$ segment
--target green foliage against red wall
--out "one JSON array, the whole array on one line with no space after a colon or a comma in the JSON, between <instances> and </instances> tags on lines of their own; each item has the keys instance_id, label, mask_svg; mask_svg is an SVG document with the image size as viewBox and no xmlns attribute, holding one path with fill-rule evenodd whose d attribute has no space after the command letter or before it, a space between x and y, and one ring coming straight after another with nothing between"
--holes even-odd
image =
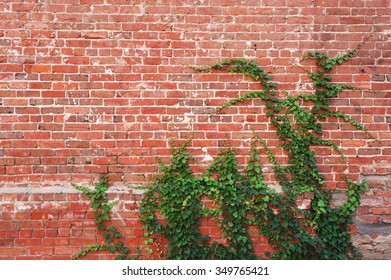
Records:
<instances>
[{"instance_id":1,"label":"green foliage against red wall","mask_svg":"<svg viewBox=\"0 0 391 280\"><path fill-rule=\"evenodd\" d=\"M331 57L356 47L367 34L373 34L350 62L332 71L334 82L351 84L364 89L341 94L330 100L330 108L337 109L364 126L371 137L341 120L329 117L324 120L324 139L335 143L345 155L344 161L334 149L327 147L316 148L316 161L327 185L335 191L336 203L344 200L343 194L348 186L343 175L349 175L355 182L367 178L372 187L365 193L355 224L389 223L390 219L390 90L390 3L386 0L349 1L313 0L288 1L284 0L197 0L175 1L123 0L11 1L0 3L0 258L67 258L80 250L82 245L97 243L93 212L89 211L88 199L75 192L70 183L93 184L99 180L100 175L108 173L114 185L108 196L126 199L114 207L114 223L124 235L139 238L127 240L129 246L142 243L143 232L134 212L141 198L139 193L128 194L122 187L127 184L138 185L150 182L154 173L159 169L156 156L168 163L170 152L170 139L191 139L189 149L201 166L193 172L200 175L224 146L236 147L238 164L242 167L248 162L252 131L262 131L262 137L282 164L286 158L284 152L275 148L279 140L266 115L266 109L256 100L229 108L216 115L216 110L225 103L261 87L249 79L221 72L202 75L193 71L192 66L206 66L226 59L243 58L254 60L272 75L279 88L278 95L288 91L294 96L313 90L311 81L302 69L315 67L314 63L301 61L302 55L311 50L325 51ZM370 230L364 233L366 240L356 239L357 244L377 244L377 236L386 238L387 233ZM265 182L272 183L276 180L271 164L263 166ZM369 258L380 258L391 254L371 248L363 256ZM263 252L265 241L257 242L256 251ZM206 226L206 231L215 231L215 226Z\"/></svg>"}]
</instances>

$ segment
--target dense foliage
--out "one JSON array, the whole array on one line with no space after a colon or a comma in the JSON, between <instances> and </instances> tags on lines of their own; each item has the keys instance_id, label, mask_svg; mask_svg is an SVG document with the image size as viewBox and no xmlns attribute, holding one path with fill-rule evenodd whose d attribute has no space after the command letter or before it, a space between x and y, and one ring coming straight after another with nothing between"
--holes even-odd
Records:
<instances>
[{"instance_id":1,"label":"dense foliage","mask_svg":"<svg viewBox=\"0 0 391 280\"><path fill-rule=\"evenodd\" d=\"M326 145L336 150L343 157L342 152L336 144L323 138L322 120L331 117L338 117L360 130L365 131L364 127L343 113L330 108L330 98L337 98L340 91L356 89L349 85L332 83L332 76L330 72L335 66L343 63L355 55L356 49L347 53L331 58L321 52L310 52L306 59L315 59L318 67L316 72L308 71L308 76L312 81L314 89L313 93L279 98L276 91L277 86L270 75L254 61L231 59L206 68L195 68L199 72L222 71L242 74L250 77L261 84L262 90L250 92L223 105L220 110L251 99L262 99L267 109L267 114L281 143L278 147L284 150L288 157L288 164L281 164L261 136L255 135L253 140L248 164L243 172L240 172L233 148L222 150L219 156L205 173L197 176L192 173L189 162L191 156L184 145L172 149L171 163L167 165L162 164L162 173L147 190L143 198L141 210L141 219L145 224L146 237L149 243L153 243L156 237L163 236L168 240L168 259L251 259L256 258L248 227L253 224L262 236L266 237L273 250L266 255L273 259L346 259L359 258L360 254L351 242L351 237L349 233L352 216L359 205L360 197L367 186L366 182L356 184L346 177L349 187L346 192L346 200L341 207L332 207L332 193L326 186L324 175L320 172L313 147ZM97 200L95 193L85 189L79 188L92 199L93 208L97 208L97 222L104 233L108 243L120 235L114 230L107 229L102 223L107 217L110 207L105 200ZM201 233L201 219L206 216L219 222L222 233L222 242L211 242L210 237ZM268 163L273 164L276 181L283 191L278 193L273 187L266 184L261 167L260 156L261 149L268 157ZM127 251L121 242L108 247L111 252L121 251L120 258L127 258ZM298 207L298 201L304 197L310 198L311 202L308 208ZM212 200L216 206L212 208L205 207L203 201L206 197Z\"/></svg>"}]
</instances>

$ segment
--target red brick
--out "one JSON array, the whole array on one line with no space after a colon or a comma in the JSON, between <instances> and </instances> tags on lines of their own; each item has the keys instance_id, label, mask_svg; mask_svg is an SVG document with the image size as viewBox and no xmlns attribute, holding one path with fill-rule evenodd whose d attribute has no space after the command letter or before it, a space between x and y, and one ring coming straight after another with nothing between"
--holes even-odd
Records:
<instances>
[{"instance_id":1,"label":"red brick","mask_svg":"<svg viewBox=\"0 0 391 280\"><path fill-rule=\"evenodd\" d=\"M26 252L26 248L22 247L14 247L12 248L2 248L0 251L0 256L17 256L25 253Z\"/></svg>"},{"instance_id":2,"label":"red brick","mask_svg":"<svg viewBox=\"0 0 391 280\"><path fill-rule=\"evenodd\" d=\"M60 238L47 238L43 239L42 245L45 246L60 246L69 245L69 239L67 238L62 237Z\"/></svg>"},{"instance_id":3,"label":"red brick","mask_svg":"<svg viewBox=\"0 0 391 280\"><path fill-rule=\"evenodd\" d=\"M31 67L26 67L26 71L28 72L35 73L46 73L51 72L51 65L31 65Z\"/></svg>"},{"instance_id":4,"label":"red brick","mask_svg":"<svg viewBox=\"0 0 391 280\"><path fill-rule=\"evenodd\" d=\"M24 132L23 135L25 139L50 139L51 132Z\"/></svg>"},{"instance_id":5,"label":"red brick","mask_svg":"<svg viewBox=\"0 0 391 280\"><path fill-rule=\"evenodd\" d=\"M71 256L78 253L81 249L80 246L56 246L55 248L54 246L54 251L55 255L67 255Z\"/></svg>"},{"instance_id":6,"label":"red brick","mask_svg":"<svg viewBox=\"0 0 391 280\"><path fill-rule=\"evenodd\" d=\"M31 212L31 219L58 219L58 212Z\"/></svg>"},{"instance_id":7,"label":"red brick","mask_svg":"<svg viewBox=\"0 0 391 280\"><path fill-rule=\"evenodd\" d=\"M6 168L6 173L9 174L31 174L32 172L32 168L28 166L25 167L9 166L7 167Z\"/></svg>"},{"instance_id":8,"label":"red brick","mask_svg":"<svg viewBox=\"0 0 391 280\"><path fill-rule=\"evenodd\" d=\"M70 82L54 82L53 85L52 89L55 90L77 90L79 88L79 84L78 83Z\"/></svg>"},{"instance_id":9,"label":"red brick","mask_svg":"<svg viewBox=\"0 0 391 280\"><path fill-rule=\"evenodd\" d=\"M52 66L52 71L55 73L77 73L78 71L78 66L64 65L56 65Z\"/></svg>"},{"instance_id":10,"label":"red brick","mask_svg":"<svg viewBox=\"0 0 391 280\"><path fill-rule=\"evenodd\" d=\"M391 208L371 208L370 211L372 214L383 215L390 215L391 213Z\"/></svg>"},{"instance_id":11,"label":"red brick","mask_svg":"<svg viewBox=\"0 0 391 280\"><path fill-rule=\"evenodd\" d=\"M42 240L38 238L19 238L15 240L15 245L20 246L24 246L28 247L35 246L41 246L42 242Z\"/></svg>"},{"instance_id":12,"label":"red brick","mask_svg":"<svg viewBox=\"0 0 391 280\"><path fill-rule=\"evenodd\" d=\"M13 247L14 245L14 241L16 241L12 238L0 238L0 246L5 247Z\"/></svg>"},{"instance_id":13,"label":"red brick","mask_svg":"<svg viewBox=\"0 0 391 280\"><path fill-rule=\"evenodd\" d=\"M53 248L44 247L38 246L40 247L29 247L27 250L27 252L31 255L36 255L40 256L45 255L52 255L53 253Z\"/></svg>"},{"instance_id":14,"label":"red brick","mask_svg":"<svg viewBox=\"0 0 391 280\"><path fill-rule=\"evenodd\" d=\"M31 230L20 230L19 233L19 237L22 238L31 238L32 234L33 231Z\"/></svg>"},{"instance_id":15,"label":"red brick","mask_svg":"<svg viewBox=\"0 0 391 280\"><path fill-rule=\"evenodd\" d=\"M106 39L108 36L107 32L84 32L83 34L82 32L82 37L88 39Z\"/></svg>"}]
</instances>

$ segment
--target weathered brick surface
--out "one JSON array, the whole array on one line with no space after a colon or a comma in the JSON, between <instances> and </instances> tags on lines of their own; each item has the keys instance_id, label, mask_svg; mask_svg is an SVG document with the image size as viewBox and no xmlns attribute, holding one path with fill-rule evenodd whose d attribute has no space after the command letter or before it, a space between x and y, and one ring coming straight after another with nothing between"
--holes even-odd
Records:
<instances>
[{"instance_id":1,"label":"weathered brick surface","mask_svg":"<svg viewBox=\"0 0 391 280\"><path fill-rule=\"evenodd\" d=\"M334 118L325 123L325 137L338 144L346 155L344 162L334 150L317 147L318 161L331 189L345 189L342 172L355 180L367 179L372 183L357 214L357 223L366 223L360 238L356 239L366 258L390 258L390 252L380 247L389 244L390 231L367 228L374 224L388 225L391 221L390 179L391 153L391 73L390 68L391 56L391 4L389 0L170 0L74 0L66 1L30 0L26 1L10 0L0 4L0 258L67 258L84 245L89 245L97 237L86 199L69 188L69 182L90 184L97 181L101 174L109 173L117 186L145 184L158 169L156 157L168 158L171 139L191 139L191 150L200 163L208 164L221 148L229 144L238 147L239 162L245 163L250 139L254 130L272 146L279 143L261 102L236 106L219 115L213 115L217 107L257 86L242 77L220 73L206 74L194 73L190 66L204 66L228 58L254 59L273 75L280 89L293 93L310 91L311 87L302 67L311 67L312 63L300 62L302 55L311 50L322 50L332 56L355 46L365 37L370 36L356 57L333 72L336 81L349 83L366 90L342 93L331 104L363 124L369 130L369 136ZM117 211L116 221L140 242L139 225L135 216L124 203ZM260 253L265 249L265 239L255 245ZM271 167L267 164L266 178L273 182ZM206 229L212 236L219 233L214 225ZM286 160L280 150L274 149L281 161Z\"/></svg>"}]
</instances>

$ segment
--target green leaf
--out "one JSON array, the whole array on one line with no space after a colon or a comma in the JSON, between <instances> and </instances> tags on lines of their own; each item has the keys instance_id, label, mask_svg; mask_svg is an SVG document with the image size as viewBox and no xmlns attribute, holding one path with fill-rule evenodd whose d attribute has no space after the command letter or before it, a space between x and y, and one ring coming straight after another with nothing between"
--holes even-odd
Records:
<instances>
[{"instance_id":1,"label":"green leaf","mask_svg":"<svg viewBox=\"0 0 391 280\"><path fill-rule=\"evenodd\" d=\"M102 224L101 224L98 226L98 230L105 230L106 229L106 225Z\"/></svg>"},{"instance_id":2,"label":"green leaf","mask_svg":"<svg viewBox=\"0 0 391 280\"><path fill-rule=\"evenodd\" d=\"M109 249L110 254L111 253L115 253L116 252L116 248L114 246L110 246Z\"/></svg>"},{"instance_id":3,"label":"green leaf","mask_svg":"<svg viewBox=\"0 0 391 280\"><path fill-rule=\"evenodd\" d=\"M114 232L112 231L116 231L116 228L114 226L110 226L108 229L108 230Z\"/></svg>"},{"instance_id":4,"label":"green leaf","mask_svg":"<svg viewBox=\"0 0 391 280\"><path fill-rule=\"evenodd\" d=\"M100 206L100 202L96 201L94 202L93 202L91 207L94 209L98 208Z\"/></svg>"},{"instance_id":5,"label":"green leaf","mask_svg":"<svg viewBox=\"0 0 391 280\"><path fill-rule=\"evenodd\" d=\"M323 200L319 200L317 204L319 207L325 207L325 202Z\"/></svg>"}]
</instances>

